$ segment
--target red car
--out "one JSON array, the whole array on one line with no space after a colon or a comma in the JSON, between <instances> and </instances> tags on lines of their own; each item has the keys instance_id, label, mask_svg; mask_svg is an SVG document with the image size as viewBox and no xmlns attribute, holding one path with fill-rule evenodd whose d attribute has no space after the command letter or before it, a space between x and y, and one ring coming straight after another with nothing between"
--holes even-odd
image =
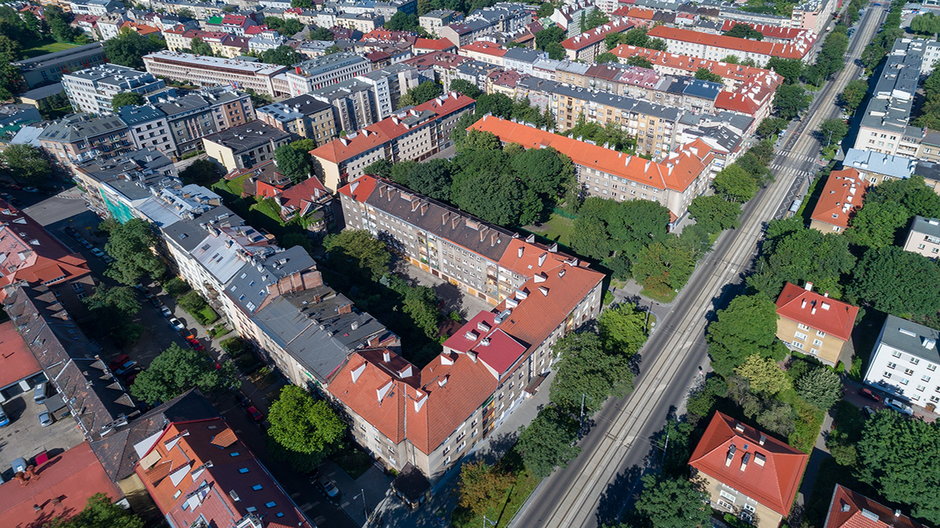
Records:
<instances>
[{"instance_id":1,"label":"red car","mask_svg":"<svg viewBox=\"0 0 940 528\"><path fill-rule=\"evenodd\" d=\"M263 413L254 406L253 405L246 408L248 414L254 421L259 423L263 421L264 417Z\"/></svg>"},{"instance_id":2,"label":"red car","mask_svg":"<svg viewBox=\"0 0 940 528\"><path fill-rule=\"evenodd\" d=\"M205 348L203 344L198 340L194 338L187 338L187 341L190 346L194 349L198 351L202 351L206 349Z\"/></svg>"},{"instance_id":3,"label":"red car","mask_svg":"<svg viewBox=\"0 0 940 528\"><path fill-rule=\"evenodd\" d=\"M124 364L130 361L130 356L126 353L118 356L112 360L109 364L109 368L113 371L120 369Z\"/></svg>"},{"instance_id":4,"label":"red car","mask_svg":"<svg viewBox=\"0 0 940 528\"><path fill-rule=\"evenodd\" d=\"M882 398L879 395L867 388L862 388L858 393L876 402L881 402Z\"/></svg>"}]
</instances>

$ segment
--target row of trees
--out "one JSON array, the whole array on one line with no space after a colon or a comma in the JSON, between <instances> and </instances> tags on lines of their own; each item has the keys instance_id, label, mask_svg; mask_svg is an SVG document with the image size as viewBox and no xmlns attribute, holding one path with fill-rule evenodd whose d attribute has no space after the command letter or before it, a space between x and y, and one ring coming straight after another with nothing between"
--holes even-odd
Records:
<instances>
[{"instance_id":1,"label":"row of trees","mask_svg":"<svg viewBox=\"0 0 940 528\"><path fill-rule=\"evenodd\" d=\"M848 27L839 23L825 39L813 64L805 68L802 74L803 80L810 85L818 86L844 67L844 57L848 47L849 38L847 33Z\"/></svg>"},{"instance_id":2,"label":"row of trees","mask_svg":"<svg viewBox=\"0 0 940 528\"><path fill-rule=\"evenodd\" d=\"M605 37L605 45L607 50L611 50L620 45L623 44L663 51L666 51L666 43L661 39L652 38L648 36L646 28L635 28L622 33L614 33L610 34Z\"/></svg>"},{"instance_id":3,"label":"row of trees","mask_svg":"<svg viewBox=\"0 0 940 528\"><path fill-rule=\"evenodd\" d=\"M918 126L934 129L940 128L940 69L935 69L923 83L924 96L925 100L920 110L920 114L913 122Z\"/></svg>"},{"instance_id":4,"label":"row of trees","mask_svg":"<svg viewBox=\"0 0 940 528\"><path fill-rule=\"evenodd\" d=\"M871 73L886 55L893 46L896 39L903 36L904 32L901 27L901 19L903 7L906 3L905 0L892 0L890 9L879 31L873 38L862 52L861 60L867 71Z\"/></svg>"},{"instance_id":5,"label":"row of trees","mask_svg":"<svg viewBox=\"0 0 940 528\"><path fill-rule=\"evenodd\" d=\"M143 56L166 48L166 42L156 33L144 36L128 28L122 28L117 36L104 42L104 50L109 62L137 69L144 69Z\"/></svg>"},{"instance_id":6,"label":"row of trees","mask_svg":"<svg viewBox=\"0 0 940 528\"><path fill-rule=\"evenodd\" d=\"M564 29L554 24L553 26L542 29L535 34L535 40L536 48L547 53L551 59L558 60L564 59L566 55L564 49L560 44L566 37L566 33Z\"/></svg>"}]
</instances>

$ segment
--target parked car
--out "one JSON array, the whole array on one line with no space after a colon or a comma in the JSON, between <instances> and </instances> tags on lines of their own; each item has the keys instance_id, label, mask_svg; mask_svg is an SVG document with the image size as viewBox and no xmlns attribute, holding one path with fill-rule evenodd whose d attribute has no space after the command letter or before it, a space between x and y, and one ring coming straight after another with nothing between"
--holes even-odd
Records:
<instances>
[{"instance_id":1,"label":"parked car","mask_svg":"<svg viewBox=\"0 0 940 528\"><path fill-rule=\"evenodd\" d=\"M241 391L236 391L236 398L239 403L242 407L248 407L252 405L250 398Z\"/></svg>"},{"instance_id":2,"label":"parked car","mask_svg":"<svg viewBox=\"0 0 940 528\"><path fill-rule=\"evenodd\" d=\"M114 369L115 374L123 376L131 373L139 369L137 365L137 361L133 360L129 360L121 365L115 371Z\"/></svg>"},{"instance_id":3,"label":"parked car","mask_svg":"<svg viewBox=\"0 0 940 528\"><path fill-rule=\"evenodd\" d=\"M874 415L876 411L869 406L865 405L867 406L863 406L863 412L864 412L866 416L870 417Z\"/></svg>"},{"instance_id":4,"label":"parked car","mask_svg":"<svg viewBox=\"0 0 940 528\"><path fill-rule=\"evenodd\" d=\"M166 306L160 305L160 310L163 316L168 318L172 318L172 313Z\"/></svg>"},{"instance_id":5,"label":"parked car","mask_svg":"<svg viewBox=\"0 0 940 528\"><path fill-rule=\"evenodd\" d=\"M149 299L149 301L155 308L159 309L163 306L159 299L157 297L153 297Z\"/></svg>"},{"instance_id":6,"label":"parked car","mask_svg":"<svg viewBox=\"0 0 940 528\"><path fill-rule=\"evenodd\" d=\"M1 406L0 409L0 427L8 426L11 422L9 418Z\"/></svg>"},{"instance_id":7,"label":"parked car","mask_svg":"<svg viewBox=\"0 0 940 528\"><path fill-rule=\"evenodd\" d=\"M39 414L38 418L39 422L42 427L47 427L53 423L53 419L51 413L44 411Z\"/></svg>"},{"instance_id":8,"label":"parked car","mask_svg":"<svg viewBox=\"0 0 940 528\"><path fill-rule=\"evenodd\" d=\"M111 360L109 364L109 368L114 371L121 367L122 365L130 360L130 356L126 353L122 353L116 357Z\"/></svg>"},{"instance_id":9,"label":"parked car","mask_svg":"<svg viewBox=\"0 0 940 528\"><path fill-rule=\"evenodd\" d=\"M340 491L337 487L333 481L325 477L321 477L319 480L319 483L325 494L331 499L336 499L340 496Z\"/></svg>"},{"instance_id":10,"label":"parked car","mask_svg":"<svg viewBox=\"0 0 940 528\"><path fill-rule=\"evenodd\" d=\"M170 325L175 329L179 331L182 331L186 329L185 325L177 318L173 317L169 320Z\"/></svg>"},{"instance_id":11,"label":"parked car","mask_svg":"<svg viewBox=\"0 0 940 528\"><path fill-rule=\"evenodd\" d=\"M22 190L26 192L35 193L40 191L35 187L30 186L28 187L24 187Z\"/></svg>"},{"instance_id":12,"label":"parked car","mask_svg":"<svg viewBox=\"0 0 940 528\"><path fill-rule=\"evenodd\" d=\"M45 382L41 382L34 386L33 399L36 404L42 404L46 397L46 387L47 387Z\"/></svg>"},{"instance_id":13,"label":"parked car","mask_svg":"<svg viewBox=\"0 0 940 528\"><path fill-rule=\"evenodd\" d=\"M250 405L252 406L247 407L246 411L253 421L261 423L264 419L264 416L262 412L255 407L256 406Z\"/></svg>"},{"instance_id":14,"label":"parked car","mask_svg":"<svg viewBox=\"0 0 940 528\"><path fill-rule=\"evenodd\" d=\"M25 458L20 457L13 460L11 464L11 468L14 474L20 472L25 471L28 464Z\"/></svg>"},{"instance_id":15,"label":"parked car","mask_svg":"<svg viewBox=\"0 0 940 528\"><path fill-rule=\"evenodd\" d=\"M192 336L187 336L186 340L190 347L198 351L202 351L205 350L205 347L199 340Z\"/></svg>"},{"instance_id":16,"label":"parked car","mask_svg":"<svg viewBox=\"0 0 940 528\"><path fill-rule=\"evenodd\" d=\"M911 406L905 402L892 398L886 398L884 402L887 407L897 411L908 416L913 416L914 412Z\"/></svg>"},{"instance_id":17,"label":"parked car","mask_svg":"<svg viewBox=\"0 0 940 528\"><path fill-rule=\"evenodd\" d=\"M882 398L879 395L868 388L862 388L859 392L859 394L876 402L881 402Z\"/></svg>"}]
</instances>

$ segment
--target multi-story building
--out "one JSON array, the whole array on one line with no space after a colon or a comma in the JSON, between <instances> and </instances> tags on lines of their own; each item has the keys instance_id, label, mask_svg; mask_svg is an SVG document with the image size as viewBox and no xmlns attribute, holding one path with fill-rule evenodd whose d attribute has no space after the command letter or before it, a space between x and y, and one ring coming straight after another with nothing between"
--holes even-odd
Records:
<instances>
[{"instance_id":1,"label":"multi-story building","mask_svg":"<svg viewBox=\"0 0 940 528\"><path fill-rule=\"evenodd\" d=\"M815 206L811 215L810 227L824 233L839 233L845 231L849 226L849 221L862 205L869 183L854 167L831 172Z\"/></svg>"},{"instance_id":2,"label":"multi-story building","mask_svg":"<svg viewBox=\"0 0 940 528\"><path fill-rule=\"evenodd\" d=\"M135 93L143 96L166 89L165 82L157 78L149 72L141 72L125 66L107 64L103 64L98 66L63 75L62 84L73 109L78 111L96 114L113 114L112 101L114 96L120 93Z\"/></svg>"},{"instance_id":3,"label":"multi-story building","mask_svg":"<svg viewBox=\"0 0 940 528\"><path fill-rule=\"evenodd\" d=\"M440 27L437 31L437 35L450 41L457 47L463 46L475 41L479 40L495 32L494 26L488 21L481 19L469 19L464 21L453 23Z\"/></svg>"},{"instance_id":4,"label":"multi-story building","mask_svg":"<svg viewBox=\"0 0 940 528\"><path fill-rule=\"evenodd\" d=\"M202 138L203 148L208 156L221 164L229 171L240 169L250 168L260 163L274 158L274 152L279 146L287 144L291 139L293 135L280 129L267 125L260 121L254 121L243 125L226 129Z\"/></svg>"},{"instance_id":5,"label":"multi-story building","mask_svg":"<svg viewBox=\"0 0 940 528\"><path fill-rule=\"evenodd\" d=\"M95 159L73 167L73 178L85 191L84 195L88 208L103 217L109 216L123 223L135 217L140 217L139 213L144 207L144 203L153 200L152 188L158 189L170 186L181 187L176 168L169 158L150 147L121 154L110 158Z\"/></svg>"},{"instance_id":6,"label":"multi-story building","mask_svg":"<svg viewBox=\"0 0 940 528\"><path fill-rule=\"evenodd\" d=\"M165 114L155 106L149 104L141 106L127 106L120 109L117 113L118 117L127 125L129 133L134 145L138 149L153 148L167 156L176 156L177 147L173 137Z\"/></svg>"},{"instance_id":7,"label":"multi-story building","mask_svg":"<svg viewBox=\"0 0 940 528\"><path fill-rule=\"evenodd\" d=\"M446 9L441 9L427 12L419 17L419 25L430 35L437 37L440 29L445 26L458 21L461 17L454 11Z\"/></svg>"},{"instance_id":8,"label":"multi-story building","mask_svg":"<svg viewBox=\"0 0 940 528\"><path fill-rule=\"evenodd\" d=\"M117 37L122 26L127 20L123 13L113 12L115 13L107 13L100 15L93 15L98 17L95 26L101 41L109 40Z\"/></svg>"},{"instance_id":9,"label":"multi-story building","mask_svg":"<svg viewBox=\"0 0 940 528\"><path fill-rule=\"evenodd\" d=\"M604 39L609 35L623 33L637 26L633 21L627 18L622 18L614 20L588 31L562 41L560 45L564 48L567 59L574 61L579 60L592 61L601 53L607 50Z\"/></svg>"},{"instance_id":10,"label":"multi-story building","mask_svg":"<svg viewBox=\"0 0 940 528\"><path fill-rule=\"evenodd\" d=\"M225 14L215 15L206 18L203 24L205 29L209 31L220 31L234 34L240 36L245 36L247 29L258 25L253 16L249 16L231 13L223 13Z\"/></svg>"},{"instance_id":11,"label":"multi-story building","mask_svg":"<svg viewBox=\"0 0 940 528\"><path fill-rule=\"evenodd\" d=\"M307 94L324 87L348 80L371 70L368 59L351 52L340 52L308 60L298 64L292 70L281 73L275 78L274 87L278 94L293 96Z\"/></svg>"},{"instance_id":12,"label":"multi-story building","mask_svg":"<svg viewBox=\"0 0 940 528\"><path fill-rule=\"evenodd\" d=\"M369 84L372 88L374 103L376 110L376 119L380 120L390 116L399 106L399 102L402 96L425 81L434 80L433 76L421 71L417 68L404 63L398 63L373 71L365 73L356 77L359 81Z\"/></svg>"},{"instance_id":13,"label":"multi-story building","mask_svg":"<svg viewBox=\"0 0 940 528\"><path fill-rule=\"evenodd\" d=\"M548 18L554 23L560 27L566 30L566 37L571 38L581 33L581 22L595 6L584 0L575 0L557 8L553 12Z\"/></svg>"},{"instance_id":14,"label":"multi-story building","mask_svg":"<svg viewBox=\"0 0 940 528\"><path fill-rule=\"evenodd\" d=\"M921 75L921 67L924 61L924 51L927 41L920 39L902 39L897 40L888 54L872 94L862 115L854 148L892 155L900 155L912 158L916 155L919 145L925 134L924 129L910 125L911 114Z\"/></svg>"},{"instance_id":15,"label":"multi-story building","mask_svg":"<svg viewBox=\"0 0 940 528\"><path fill-rule=\"evenodd\" d=\"M333 214L334 204L332 194L314 177L295 184L290 178L279 171L274 160L269 160L251 168L234 170L224 177L229 180L237 180L242 182L242 195L254 197L259 200L270 199L277 208L277 212L284 222L296 220L310 232L324 233L333 223Z\"/></svg>"},{"instance_id":16,"label":"multi-story building","mask_svg":"<svg viewBox=\"0 0 940 528\"><path fill-rule=\"evenodd\" d=\"M393 183L363 176L339 190L348 227L369 230L373 235L390 237L396 250L419 267L498 306L478 313L443 343L444 351L421 370L388 349L361 350L349 358L330 383L329 393L343 405L353 423L351 429L359 442L388 466L399 470L410 463L427 476L439 475L500 424L526 397L526 387L551 369L551 348L558 339L598 314L603 276L553 247L545 247L496 226L490 225L448 206L419 195Z\"/></svg>"},{"instance_id":17,"label":"multi-story building","mask_svg":"<svg viewBox=\"0 0 940 528\"><path fill-rule=\"evenodd\" d=\"M205 2L196 0L149 0L149 7L155 11L176 14L183 13L196 19L203 19L211 16L224 14L224 3Z\"/></svg>"},{"instance_id":18,"label":"multi-story building","mask_svg":"<svg viewBox=\"0 0 940 528\"><path fill-rule=\"evenodd\" d=\"M855 169L870 185L878 185L885 181L910 178L913 174L917 164L916 160L903 156L886 154L864 149L851 148L846 151L843 167Z\"/></svg>"},{"instance_id":19,"label":"multi-story building","mask_svg":"<svg viewBox=\"0 0 940 528\"><path fill-rule=\"evenodd\" d=\"M361 81L357 78L319 89L310 94L315 99L331 107L334 120L338 131L356 130L372 124L379 120L372 85Z\"/></svg>"},{"instance_id":20,"label":"multi-story building","mask_svg":"<svg viewBox=\"0 0 940 528\"><path fill-rule=\"evenodd\" d=\"M382 26L385 22L385 18L381 15L369 13L341 13L335 14L334 25L340 27L347 28L365 33L372 31Z\"/></svg>"},{"instance_id":21,"label":"multi-story building","mask_svg":"<svg viewBox=\"0 0 940 528\"><path fill-rule=\"evenodd\" d=\"M64 74L99 65L107 61L102 43L93 43L55 52L41 55L12 63L19 69L28 89L58 82Z\"/></svg>"},{"instance_id":22,"label":"multi-story building","mask_svg":"<svg viewBox=\"0 0 940 528\"><path fill-rule=\"evenodd\" d=\"M716 412L695 449L689 461L694 477L703 483L711 506L721 511L732 513L760 528L776 528L784 518L788 517L809 459L808 455L769 435L720 412Z\"/></svg>"},{"instance_id":23,"label":"multi-story building","mask_svg":"<svg viewBox=\"0 0 940 528\"><path fill-rule=\"evenodd\" d=\"M259 108L256 112L259 121L283 131L307 138L314 139L318 147L336 136L337 130L332 107L328 104L316 99L311 95L305 94Z\"/></svg>"},{"instance_id":24,"label":"multi-story building","mask_svg":"<svg viewBox=\"0 0 940 528\"><path fill-rule=\"evenodd\" d=\"M937 343L940 338L940 331L888 314L872 352L869 365L864 382L933 412L940 403L940 377L937 370L940 365L940 353L937 349Z\"/></svg>"},{"instance_id":25,"label":"multi-story building","mask_svg":"<svg viewBox=\"0 0 940 528\"><path fill-rule=\"evenodd\" d=\"M276 95L274 87L274 78L285 71L287 67L256 62L250 62L231 59L208 57L179 52L162 51L143 56L147 71L157 76L173 80L193 83L205 86L228 85L244 90L250 90L273 97Z\"/></svg>"},{"instance_id":26,"label":"multi-story building","mask_svg":"<svg viewBox=\"0 0 940 528\"><path fill-rule=\"evenodd\" d=\"M166 116L167 125L175 147L174 155L178 157L188 152L202 148L201 139L208 135L249 123L255 119L255 113L249 94L224 86L206 88L180 96L175 96L160 99L153 105Z\"/></svg>"},{"instance_id":27,"label":"multi-story building","mask_svg":"<svg viewBox=\"0 0 940 528\"><path fill-rule=\"evenodd\" d=\"M135 147L127 126L118 116L107 116L95 117L82 114L76 114L64 118L46 127L39 136L38 140L42 148L58 162L64 166L101 156L111 156Z\"/></svg>"},{"instance_id":28,"label":"multi-story building","mask_svg":"<svg viewBox=\"0 0 940 528\"><path fill-rule=\"evenodd\" d=\"M475 109L475 101L467 96L450 93L411 108L405 108L392 116L344 137L332 141L311 151L311 155L318 161L318 175L328 189L334 190L362 174L365 167L380 159L396 162L409 160L420 161L451 145L450 135L458 119L464 114Z\"/></svg>"},{"instance_id":29,"label":"multi-story building","mask_svg":"<svg viewBox=\"0 0 940 528\"><path fill-rule=\"evenodd\" d=\"M836 483L829 508L822 528L928 528L903 514L899 510L889 507L850 489Z\"/></svg>"},{"instance_id":30,"label":"multi-story building","mask_svg":"<svg viewBox=\"0 0 940 528\"><path fill-rule=\"evenodd\" d=\"M507 49L498 43L484 40L478 40L462 46L457 51L458 54L467 58L501 67L504 66L503 56L507 53Z\"/></svg>"},{"instance_id":31,"label":"multi-story building","mask_svg":"<svg viewBox=\"0 0 940 528\"><path fill-rule=\"evenodd\" d=\"M815 32L817 34L821 34L829 22L838 4L837 0L808 0L794 7L791 14L791 27L801 28Z\"/></svg>"},{"instance_id":32,"label":"multi-story building","mask_svg":"<svg viewBox=\"0 0 940 528\"><path fill-rule=\"evenodd\" d=\"M111 12L115 12L124 9L124 5L117 0L70 0L69 5L72 13L78 15L90 15L101 16Z\"/></svg>"},{"instance_id":33,"label":"multi-story building","mask_svg":"<svg viewBox=\"0 0 940 528\"><path fill-rule=\"evenodd\" d=\"M84 308L82 299L94 292L95 286L88 263L81 255L71 250L54 238L37 222L5 201L0 200L0 276L0 302L4 301L12 288L19 284L31 287L43 285L56 295L65 307L77 313Z\"/></svg>"},{"instance_id":34,"label":"multi-story building","mask_svg":"<svg viewBox=\"0 0 940 528\"><path fill-rule=\"evenodd\" d=\"M513 143L528 148L553 148L570 158L575 166L575 173L582 190L586 194L621 201L643 199L658 202L669 210L674 220L684 216L691 201L702 194L707 189L713 169L715 157L710 146L700 139L669 153L663 161L655 162L585 142L559 135L530 126L490 116L486 116L472 125L470 129L492 133L505 143Z\"/></svg>"},{"instance_id":35,"label":"multi-story building","mask_svg":"<svg viewBox=\"0 0 940 528\"><path fill-rule=\"evenodd\" d=\"M851 335L859 309L855 306L830 298L828 293L813 292L813 283L806 283L804 289L787 282L776 301L777 325L777 336L789 349L811 355L827 365L833 366L840 361L845 365L851 364L852 351L851 346Z\"/></svg>"},{"instance_id":36,"label":"multi-story building","mask_svg":"<svg viewBox=\"0 0 940 528\"><path fill-rule=\"evenodd\" d=\"M816 37L806 32L788 43L777 43L752 40L673 27L657 26L649 30L648 35L665 41L669 52L689 55L709 60L720 61L729 56L734 56L741 60L751 59L759 66L764 66L770 58L794 59L809 63L814 59L813 47Z\"/></svg>"},{"instance_id":37,"label":"multi-story building","mask_svg":"<svg viewBox=\"0 0 940 528\"><path fill-rule=\"evenodd\" d=\"M302 528L315 528L315 524L305 516L278 482L222 418L171 422L160 432L144 439L136 447L146 454L136 463L135 472L166 519L170 526L220 526L246 528L265 528L278 525Z\"/></svg>"},{"instance_id":38,"label":"multi-story building","mask_svg":"<svg viewBox=\"0 0 940 528\"><path fill-rule=\"evenodd\" d=\"M916 253L932 259L936 259L940 258L940 219L915 216L908 231L908 234L904 246L904 250Z\"/></svg>"}]
</instances>

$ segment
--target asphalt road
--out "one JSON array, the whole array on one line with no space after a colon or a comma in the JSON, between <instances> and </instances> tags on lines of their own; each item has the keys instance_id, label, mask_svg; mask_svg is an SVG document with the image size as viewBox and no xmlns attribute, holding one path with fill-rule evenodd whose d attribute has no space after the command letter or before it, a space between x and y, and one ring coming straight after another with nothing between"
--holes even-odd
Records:
<instances>
[{"instance_id":1,"label":"asphalt road","mask_svg":"<svg viewBox=\"0 0 940 528\"><path fill-rule=\"evenodd\" d=\"M723 306L752 262L767 221L782 216L793 197L818 168L816 161L821 147L812 133L826 119L838 114L835 99L849 80L858 77L860 70L855 61L880 25L885 13L885 7L870 7L851 40L845 68L822 89L803 118L789 128L772 163L776 179L745 207L740 228L722 234L711 253L700 263L685 289L680 293L642 351L641 372L636 381L636 388L626 399L610 400L596 417L594 430L581 442L582 452L577 459L542 482L510 525L518 528L563 527L593 527L602 522L614 522L629 502L652 446L650 436L662 428L671 411L680 405L701 364L707 361L704 339L704 330L716 307Z\"/></svg>"}]
</instances>

